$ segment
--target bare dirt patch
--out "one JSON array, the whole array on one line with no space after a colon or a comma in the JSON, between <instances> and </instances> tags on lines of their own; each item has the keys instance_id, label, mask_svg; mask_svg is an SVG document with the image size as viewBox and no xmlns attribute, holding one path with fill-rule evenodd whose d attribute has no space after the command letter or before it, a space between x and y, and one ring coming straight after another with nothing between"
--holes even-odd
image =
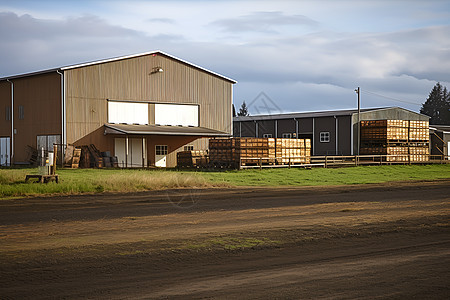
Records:
<instances>
[{"instance_id":1,"label":"bare dirt patch","mask_svg":"<svg viewBox=\"0 0 450 300\"><path fill-rule=\"evenodd\" d=\"M411 297L443 299L449 297L450 261L450 181L402 183L381 185L319 188L260 188L141 193L9 200L0 202L0 298L134 298L249 298L407 298Z\"/></svg>"}]
</instances>

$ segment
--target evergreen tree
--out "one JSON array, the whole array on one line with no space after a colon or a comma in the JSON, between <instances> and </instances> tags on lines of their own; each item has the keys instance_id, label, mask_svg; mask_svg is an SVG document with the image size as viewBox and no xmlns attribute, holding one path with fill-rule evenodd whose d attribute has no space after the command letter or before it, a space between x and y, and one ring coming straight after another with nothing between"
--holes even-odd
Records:
<instances>
[{"instance_id":1,"label":"evergreen tree","mask_svg":"<svg viewBox=\"0 0 450 300\"><path fill-rule=\"evenodd\" d=\"M423 103L421 108L420 113L430 116L430 124L437 124L435 125L443 124L450 125L450 94L445 86L444 88L439 82L433 87L425 103Z\"/></svg>"},{"instance_id":2,"label":"evergreen tree","mask_svg":"<svg viewBox=\"0 0 450 300\"><path fill-rule=\"evenodd\" d=\"M245 101L244 101L241 106L238 113L236 114L239 116L249 116L248 109L247 105L246 105Z\"/></svg>"}]
</instances>

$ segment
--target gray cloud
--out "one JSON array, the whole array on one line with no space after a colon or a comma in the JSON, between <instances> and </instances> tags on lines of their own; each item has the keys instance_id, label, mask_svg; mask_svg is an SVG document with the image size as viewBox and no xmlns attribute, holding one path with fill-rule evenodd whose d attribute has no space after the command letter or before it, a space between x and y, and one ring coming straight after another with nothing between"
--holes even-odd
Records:
<instances>
[{"instance_id":1,"label":"gray cloud","mask_svg":"<svg viewBox=\"0 0 450 300\"><path fill-rule=\"evenodd\" d=\"M86 35L86 36L103 38L134 35L140 34L135 31L118 26L114 26L95 16L91 15L87 15L76 18L71 18L64 20L47 20L37 19L27 14L20 16L11 12L1 12L0 15L0 37L8 40L21 39L47 39L58 38L63 34L68 37L81 36Z\"/></svg>"},{"instance_id":2,"label":"gray cloud","mask_svg":"<svg viewBox=\"0 0 450 300\"><path fill-rule=\"evenodd\" d=\"M181 35L161 34L155 27L155 35L150 36L138 31L111 24L95 16L85 16L61 20L45 20L26 15L19 16L13 13L0 13L0 55L2 59L0 67L0 77L89 61L159 49L239 81L235 88L235 102L239 104L245 99L248 103L263 90L285 111L305 111L354 107L356 97L353 89L357 87L399 99L424 102L434 84L439 81L450 88L450 26L431 27L387 33L370 33L344 34L331 31L319 31L309 34L285 35L259 35L240 44L224 43L214 41L201 43L188 40ZM420 107L394 102L364 93L363 107L373 107L398 105L418 111ZM273 19L287 17L277 12ZM282 24L293 24L289 20ZM297 19L297 25L302 23Z\"/></svg>"},{"instance_id":3,"label":"gray cloud","mask_svg":"<svg viewBox=\"0 0 450 300\"><path fill-rule=\"evenodd\" d=\"M29 15L19 15L9 12L1 12L0 17L0 38L1 42L0 54L2 61L0 68L0 77L83 62L158 49L175 41L180 41L184 38L180 35L163 35L147 36L141 32L113 25L95 16L89 15L61 20L47 20L35 18Z\"/></svg>"},{"instance_id":4,"label":"gray cloud","mask_svg":"<svg viewBox=\"0 0 450 300\"><path fill-rule=\"evenodd\" d=\"M303 15L286 15L281 12L256 12L250 15L241 16L236 18L230 18L218 20L211 23L211 25L217 26L223 30L231 33L246 32L277 33L278 32L278 28L282 26L296 26L317 27L319 23Z\"/></svg>"},{"instance_id":5,"label":"gray cloud","mask_svg":"<svg viewBox=\"0 0 450 300\"><path fill-rule=\"evenodd\" d=\"M148 21L146 22L155 23L159 23L174 24L176 23L175 20L168 18L151 18L146 20Z\"/></svg>"},{"instance_id":6,"label":"gray cloud","mask_svg":"<svg viewBox=\"0 0 450 300\"><path fill-rule=\"evenodd\" d=\"M388 33L372 33L342 34L331 32L321 32L289 38L268 38L240 45L224 47L220 45L212 44L199 46L194 44L190 45L185 55L192 56L191 60L209 64L208 68L221 72L240 81L236 88L235 99L238 104L243 100L250 101L263 90L287 111L323 109L333 109L355 107L355 94L353 89L359 86L364 89L394 98L416 103L423 103L434 84L438 81L450 87L450 26L442 26ZM364 95L363 107L399 106L418 111L421 107L370 95Z\"/></svg>"}]
</instances>

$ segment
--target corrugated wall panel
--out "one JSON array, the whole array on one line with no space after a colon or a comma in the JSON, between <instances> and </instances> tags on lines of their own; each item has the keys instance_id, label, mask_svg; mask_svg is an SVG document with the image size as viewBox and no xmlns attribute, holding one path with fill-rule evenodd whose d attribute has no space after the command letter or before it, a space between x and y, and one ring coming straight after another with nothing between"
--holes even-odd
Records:
<instances>
[{"instance_id":1,"label":"corrugated wall panel","mask_svg":"<svg viewBox=\"0 0 450 300\"><path fill-rule=\"evenodd\" d=\"M15 162L24 162L28 159L27 150L27 144L36 148L36 135L61 135L61 91L60 87L61 79L60 75L55 72L53 73L48 73L27 77L13 79L14 85L14 127L16 130L14 141ZM23 119L19 118L19 107L23 106Z\"/></svg>"},{"instance_id":2,"label":"corrugated wall panel","mask_svg":"<svg viewBox=\"0 0 450 300\"><path fill-rule=\"evenodd\" d=\"M66 94L67 112L67 141L72 143L83 137L84 133L92 131L107 122L106 99L132 101L141 101L159 103L191 103L200 105L200 122L199 126L231 133L232 126L231 121L232 83L203 71L162 55L149 55L129 59L84 67L65 71L67 86ZM157 67L163 68L164 72L154 72ZM154 116L150 115L149 121L154 123ZM150 107L150 112L154 110Z\"/></svg>"}]
</instances>

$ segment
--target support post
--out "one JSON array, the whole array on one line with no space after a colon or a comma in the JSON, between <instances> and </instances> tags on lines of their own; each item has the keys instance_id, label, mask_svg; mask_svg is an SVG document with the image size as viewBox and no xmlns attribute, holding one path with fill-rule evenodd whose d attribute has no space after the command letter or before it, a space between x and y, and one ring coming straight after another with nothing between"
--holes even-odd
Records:
<instances>
[{"instance_id":1,"label":"support post","mask_svg":"<svg viewBox=\"0 0 450 300\"><path fill-rule=\"evenodd\" d=\"M129 141L128 136L126 136L125 149L126 147L125 152L125 167L128 168L128 157Z\"/></svg>"},{"instance_id":2,"label":"support post","mask_svg":"<svg viewBox=\"0 0 450 300\"><path fill-rule=\"evenodd\" d=\"M357 93L358 99L358 106L357 123L357 155L361 154L360 153L360 87L359 87L354 91Z\"/></svg>"},{"instance_id":3,"label":"support post","mask_svg":"<svg viewBox=\"0 0 450 300\"><path fill-rule=\"evenodd\" d=\"M146 153L145 138L146 137L142 137L142 166L143 168L147 167L145 165Z\"/></svg>"},{"instance_id":4,"label":"support post","mask_svg":"<svg viewBox=\"0 0 450 300\"><path fill-rule=\"evenodd\" d=\"M54 152L53 158L52 175L55 175L56 174L56 170L57 154L57 145L53 145L53 154Z\"/></svg>"}]
</instances>

